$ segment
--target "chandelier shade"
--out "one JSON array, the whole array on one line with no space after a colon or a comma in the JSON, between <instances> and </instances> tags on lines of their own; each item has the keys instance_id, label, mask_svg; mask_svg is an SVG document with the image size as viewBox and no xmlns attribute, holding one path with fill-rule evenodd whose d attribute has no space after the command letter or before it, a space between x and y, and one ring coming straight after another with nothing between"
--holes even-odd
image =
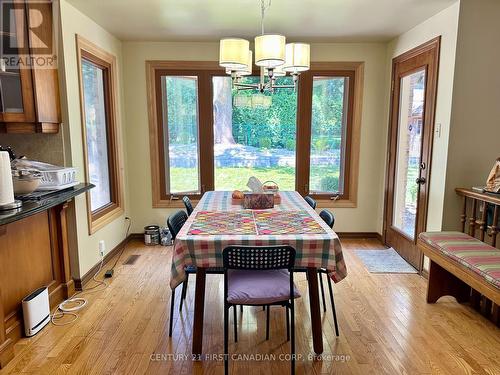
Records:
<instances>
[{"instance_id":1,"label":"chandelier shade","mask_svg":"<svg viewBox=\"0 0 500 375\"><path fill-rule=\"evenodd\" d=\"M284 36L275 34L268 34L266 35L262 35L255 37L255 64L262 67L269 68L274 68L281 65L285 62L285 51L286 39Z\"/></svg>"},{"instance_id":2,"label":"chandelier shade","mask_svg":"<svg viewBox=\"0 0 500 375\"><path fill-rule=\"evenodd\" d=\"M285 36L277 34L265 34L264 19L266 11L271 6L271 0L260 0L261 6L261 34L254 39L254 49L255 65L260 68L260 77L259 82L249 82L241 78L253 73L252 51L247 40L238 38L225 38L220 40L219 65L225 68L226 74L231 75L232 87L238 90L256 90L262 94L268 92L272 94L278 89L291 89L296 90L299 80L300 73L309 70L310 64L310 45L305 43L294 43L286 44ZM271 100L271 96L257 95L252 98L252 107L269 107ZM277 77L284 77L289 73L293 80L293 84L278 82ZM234 101L242 106L247 105L245 97Z\"/></svg>"},{"instance_id":3,"label":"chandelier shade","mask_svg":"<svg viewBox=\"0 0 500 375\"><path fill-rule=\"evenodd\" d=\"M240 69L236 69L226 68L226 74L230 74L233 72L235 73L237 77L246 76L251 75L253 72L253 68L252 70L253 64L253 54L251 50L249 50L246 65L245 67Z\"/></svg>"},{"instance_id":4,"label":"chandelier shade","mask_svg":"<svg viewBox=\"0 0 500 375\"><path fill-rule=\"evenodd\" d=\"M286 45L286 59L285 63L282 68L284 72L289 72L295 74L305 71L309 70L310 66L310 45L305 43L290 43Z\"/></svg>"},{"instance_id":5,"label":"chandelier shade","mask_svg":"<svg viewBox=\"0 0 500 375\"><path fill-rule=\"evenodd\" d=\"M233 70L245 69L248 63L248 59L250 50L249 45L249 41L244 39L238 38L226 38L220 40L219 59L219 66Z\"/></svg>"}]
</instances>

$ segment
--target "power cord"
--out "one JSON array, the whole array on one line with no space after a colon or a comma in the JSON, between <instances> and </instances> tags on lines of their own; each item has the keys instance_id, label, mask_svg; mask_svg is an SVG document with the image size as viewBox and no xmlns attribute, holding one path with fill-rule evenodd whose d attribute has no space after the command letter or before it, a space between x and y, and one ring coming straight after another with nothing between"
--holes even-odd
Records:
<instances>
[{"instance_id":1,"label":"power cord","mask_svg":"<svg viewBox=\"0 0 500 375\"><path fill-rule=\"evenodd\" d=\"M62 326L70 324L77 320L78 316L76 312L80 310L87 305L88 301L84 298L76 297L86 293L93 293L99 291L105 290L108 285L105 281L96 279L97 275L101 272L103 265L104 258L102 255L99 267L97 271L93 276L92 279L96 284L96 285L81 291L75 293L73 296L59 304L56 310L51 316L51 323L56 326ZM58 323L58 321L67 315L73 316L73 319L67 322L62 323ZM103 284L104 288L96 289Z\"/></svg>"},{"instance_id":2,"label":"power cord","mask_svg":"<svg viewBox=\"0 0 500 375\"><path fill-rule=\"evenodd\" d=\"M126 247L127 246L123 246L111 269L107 270L105 276L106 277L112 277L114 270ZM125 239L127 239L128 238L131 225L131 220L129 217L125 217L125 220L128 220L128 227L127 227Z\"/></svg>"},{"instance_id":3,"label":"power cord","mask_svg":"<svg viewBox=\"0 0 500 375\"><path fill-rule=\"evenodd\" d=\"M95 277L102 271L104 260L104 255L101 255L100 265L97 271L93 276L92 279L96 284L93 286L81 291L75 293L73 296L59 304L55 311L51 316L51 323L56 326L63 326L68 325L74 322L78 319L78 315L76 312L80 310L88 304L88 302L85 298L76 297L86 293L92 293L105 290L108 285L104 280L99 280ZM125 249L124 245L111 270L106 271L112 273ZM66 315L73 316L72 320L62 323L57 322ZM129 222L126 233L126 237L127 239L131 225L131 219L128 217L124 218ZM105 286L102 288L96 289L100 286Z\"/></svg>"}]
</instances>

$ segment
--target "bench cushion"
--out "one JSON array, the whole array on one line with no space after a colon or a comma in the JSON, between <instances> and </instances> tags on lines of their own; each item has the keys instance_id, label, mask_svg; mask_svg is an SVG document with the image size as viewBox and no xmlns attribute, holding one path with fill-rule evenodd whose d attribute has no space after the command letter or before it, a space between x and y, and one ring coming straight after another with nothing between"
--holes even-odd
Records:
<instances>
[{"instance_id":1,"label":"bench cushion","mask_svg":"<svg viewBox=\"0 0 500 375\"><path fill-rule=\"evenodd\" d=\"M445 255L483 277L489 283L500 289L500 250L493 247L479 240L461 232L423 232L418 237L425 243L440 251Z\"/></svg>"}]
</instances>

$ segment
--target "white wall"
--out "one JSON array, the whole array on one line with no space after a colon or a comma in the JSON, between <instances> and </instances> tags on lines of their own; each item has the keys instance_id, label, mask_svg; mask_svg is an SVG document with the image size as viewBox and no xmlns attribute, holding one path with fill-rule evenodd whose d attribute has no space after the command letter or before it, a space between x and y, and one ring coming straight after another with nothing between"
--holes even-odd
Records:
<instances>
[{"instance_id":1,"label":"white wall","mask_svg":"<svg viewBox=\"0 0 500 375\"><path fill-rule=\"evenodd\" d=\"M119 136L119 144L124 145L123 126L125 117L123 112L122 73L122 43L116 38L64 0L60 0L60 4L62 47L62 56L59 56L61 68L60 72L62 85L61 90L63 113L63 123L66 145L66 163L76 168L80 180L84 181L84 161L82 137L82 127L80 109L80 98L75 34L78 34L116 56L117 60L119 81L117 91L118 128L122 128L122 132ZM75 200L79 270L73 270L75 277L81 277L93 267L99 260L98 242L102 239L106 241L107 251L111 250L125 238L125 223L124 218L128 213L128 190L125 176L124 186L125 190L125 214L115 220L92 235L88 235L87 210L87 203L84 195L78 196ZM123 156L125 166L127 163L127 157L126 152Z\"/></svg>"},{"instance_id":2,"label":"white wall","mask_svg":"<svg viewBox=\"0 0 500 375\"><path fill-rule=\"evenodd\" d=\"M441 230L443 214L443 203L445 191L446 166L447 164L449 135L450 131L455 59L459 9L458 2L444 10L391 41L388 45L387 52L387 75L391 77L392 59L436 37L441 36L441 46L439 66L438 83L435 120L436 130L434 137L429 194L429 201L427 223L427 230ZM386 109L384 127L379 130L387 136L388 131L390 99L390 86L389 86L384 104ZM387 141L383 146L387 150ZM381 199L382 207L385 200Z\"/></svg>"},{"instance_id":3,"label":"white wall","mask_svg":"<svg viewBox=\"0 0 500 375\"><path fill-rule=\"evenodd\" d=\"M500 0L461 0L460 11L453 101L451 118L452 122L447 163L443 226L445 229L456 230L460 228L460 217L463 199L457 196L454 189L460 187L483 186L496 158L500 156L500 76L498 69L500 62Z\"/></svg>"},{"instance_id":4,"label":"white wall","mask_svg":"<svg viewBox=\"0 0 500 375\"><path fill-rule=\"evenodd\" d=\"M380 131L385 128L383 121L384 117L385 97L379 93L385 92L387 86L386 71L386 44L328 44L311 45L311 61L361 61L365 62L360 154L358 203L357 208L349 208L335 209L336 219L336 230L342 232L381 232L381 211L380 200L383 195L384 154L383 145L387 135ZM155 223L164 225L167 216L173 210L152 208L151 173L149 149L145 60L195 60L218 61L218 43L128 42L124 42L123 46L125 98L127 142L129 185L131 200L131 212L133 219L133 232L142 232L144 225Z\"/></svg>"}]
</instances>

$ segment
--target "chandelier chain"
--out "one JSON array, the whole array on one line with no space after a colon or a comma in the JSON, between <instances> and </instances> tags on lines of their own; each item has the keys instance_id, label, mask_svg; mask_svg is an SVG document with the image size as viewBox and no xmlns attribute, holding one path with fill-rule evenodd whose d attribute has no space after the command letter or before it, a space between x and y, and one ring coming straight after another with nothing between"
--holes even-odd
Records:
<instances>
[{"instance_id":1,"label":"chandelier chain","mask_svg":"<svg viewBox=\"0 0 500 375\"><path fill-rule=\"evenodd\" d=\"M271 6L271 1L273 0L261 0L261 35L264 35L265 31L264 27L264 23L265 13L267 9Z\"/></svg>"}]
</instances>

